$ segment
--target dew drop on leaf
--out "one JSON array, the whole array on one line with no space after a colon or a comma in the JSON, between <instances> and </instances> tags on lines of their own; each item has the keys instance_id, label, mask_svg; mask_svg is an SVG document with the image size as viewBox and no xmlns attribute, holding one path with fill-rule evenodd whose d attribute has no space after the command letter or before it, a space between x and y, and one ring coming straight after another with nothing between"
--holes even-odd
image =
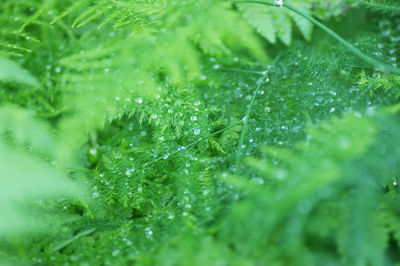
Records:
<instances>
[{"instance_id":1,"label":"dew drop on leaf","mask_svg":"<svg viewBox=\"0 0 400 266\"><path fill-rule=\"evenodd\" d=\"M146 235L148 236L152 236L153 234L153 232L150 227L146 227L145 230Z\"/></svg>"}]
</instances>

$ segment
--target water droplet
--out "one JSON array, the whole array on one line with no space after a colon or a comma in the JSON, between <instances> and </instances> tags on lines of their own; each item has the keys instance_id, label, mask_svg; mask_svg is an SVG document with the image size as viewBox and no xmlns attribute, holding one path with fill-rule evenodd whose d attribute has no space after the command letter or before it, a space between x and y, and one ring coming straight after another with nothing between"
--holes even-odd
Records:
<instances>
[{"instance_id":1,"label":"water droplet","mask_svg":"<svg viewBox=\"0 0 400 266\"><path fill-rule=\"evenodd\" d=\"M96 192L95 191L92 195L93 198L97 198L99 195L100 194Z\"/></svg>"},{"instance_id":2,"label":"water droplet","mask_svg":"<svg viewBox=\"0 0 400 266\"><path fill-rule=\"evenodd\" d=\"M193 121L197 121L197 116L192 116L189 118Z\"/></svg>"},{"instance_id":3,"label":"water droplet","mask_svg":"<svg viewBox=\"0 0 400 266\"><path fill-rule=\"evenodd\" d=\"M146 235L151 236L153 235L153 230L152 232L151 228L147 227L148 228L145 228Z\"/></svg>"},{"instance_id":4,"label":"water droplet","mask_svg":"<svg viewBox=\"0 0 400 266\"><path fill-rule=\"evenodd\" d=\"M117 256L120 254L120 250L118 249L116 249L112 251L112 256L116 257Z\"/></svg>"},{"instance_id":5,"label":"water droplet","mask_svg":"<svg viewBox=\"0 0 400 266\"><path fill-rule=\"evenodd\" d=\"M331 107L330 110L331 114L332 113L335 111L335 107Z\"/></svg>"},{"instance_id":6,"label":"water droplet","mask_svg":"<svg viewBox=\"0 0 400 266\"><path fill-rule=\"evenodd\" d=\"M264 90L260 90L258 93L259 95L263 95L264 94Z\"/></svg>"},{"instance_id":7,"label":"water droplet","mask_svg":"<svg viewBox=\"0 0 400 266\"><path fill-rule=\"evenodd\" d=\"M164 136L160 136L158 139L161 141L164 141Z\"/></svg>"},{"instance_id":8,"label":"water droplet","mask_svg":"<svg viewBox=\"0 0 400 266\"><path fill-rule=\"evenodd\" d=\"M142 187L138 187L137 191L138 193L142 193L143 190Z\"/></svg>"},{"instance_id":9,"label":"water droplet","mask_svg":"<svg viewBox=\"0 0 400 266\"><path fill-rule=\"evenodd\" d=\"M264 108L265 112L268 112L268 114L271 110L271 108L267 106Z\"/></svg>"},{"instance_id":10,"label":"water droplet","mask_svg":"<svg viewBox=\"0 0 400 266\"><path fill-rule=\"evenodd\" d=\"M140 97L135 101L140 104L143 103L143 99Z\"/></svg>"},{"instance_id":11,"label":"water droplet","mask_svg":"<svg viewBox=\"0 0 400 266\"><path fill-rule=\"evenodd\" d=\"M170 212L168 211L166 212L168 216L167 215L168 219L172 220L174 217L174 215Z\"/></svg>"},{"instance_id":12,"label":"water droplet","mask_svg":"<svg viewBox=\"0 0 400 266\"><path fill-rule=\"evenodd\" d=\"M201 131L200 129L194 129L194 135L199 135Z\"/></svg>"},{"instance_id":13,"label":"water droplet","mask_svg":"<svg viewBox=\"0 0 400 266\"><path fill-rule=\"evenodd\" d=\"M132 175L131 174L136 170L133 168L129 168L131 169L126 169L125 173L128 177Z\"/></svg>"},{"instance_id":14,"label":"water droplet","mask_svg":"<svg viewBox=\"0 0 400 266\"><path fill-rule=\"evenodd\" d=\"M159 116L156 114L152 114L151 117L153 119L155 119Z\"/></svg>"},{"instance_id":15,"label":"water droplet","mask_svg":"<svg viewBox=\"0 0 400 266\"><path fill-rule=\"evenodd\" d=\"M132 244L132 241L130 239L124 238L123 237L123 241L129 246L133 245Z\"/></svg>"},{"instance_id":16,"label":"water droplet","mask_svg":"<svg viewBox=\"0 0 400 266\"><path fill-rule=\"evenodd\" d=\"M254 141L253 137L252 139L251 137L249 140L250 143L253 143Z\"/></svg>"},{"instance_id":17,"label":"water droplet","mask_svg":"<svg viewBox=\"0 0 400 266\"><path fill-rule=\"evenodd\" d=\"M375 113L376 112L375 107L369 106L368 108L367 106L366 114L369 116L373 116Z\"/></svg>"},{"instance_id":18,"label":"water droplet","mask_svg":"<svg viewBox=\"0 0 400 266\"><path fill-rule=\"evenodd\" d=\"M91 148L89 152L91 154L94 156L98 155L97 154L97 149L95 148Z\"/></svg>"},{"instance_id":19,"label":"water droplet","mask_svg":"<svg viewBox=\"0 0 400 266\"><path fill-rule=\"evenodd\" d=\"M129 177L131 176L131 172L130 169L128 169L125 171L125 175Z\"/></svg>"},{"instance_id":20,"label":"water droplet","mask_svg":"<svg viewBox=\"0 0 400 266\"><path fill-rule=\"evenodd\" d=\"M141 134L141 136L146 136L147 134L147 132L146 131L142 131Z\"/></svg>"},{"instance_id":21,"label":"water droplet","mask_svg":"<svg viewBox=\"0 0 400 266\"><path fill-rule=\"evenodd\" d=\"M260 177L257 177L250 179L255 183L260 185L264 184L264 179Z\"/></svg>"},{"instance_id":22,"label":"water droplet","mask_svg":"<svg viewBox=\"0 0 400 266\"><path fill-rule=\"evenodd\" d=\"M169 155L168 153L164 155L163 158L164 160L168 159Z\"/></svg>"},{"instance_id":23,"label":"water droplet","mask_svg":"<svg viewBox=\"0 0 400 266\"><path fill-rule=\"evenodd\" d=\"M109 68L105 68L104 71L106 73L107 73L111 70Z\"/></svg>"},{"instance_id":24,"label":"water droplet","mask_svg":"<svg viewBox=\"0 0 400 266\"><path fill-rule=\"evenodd\" d=\"M56 67L55 71L56 73L60 73L61 72L61 68L60 67Z\"/></svg>"},{"instance_id":25,"label":"water droplet","mask_svg":"<svg viewBox=\"0 0 400 266\"><path fill-rule=\"evenodd\" d=\"M201 101L199 100L195 100L194 102L194 106L199 106L201 103Z\"/></svg>"}]
</instances>

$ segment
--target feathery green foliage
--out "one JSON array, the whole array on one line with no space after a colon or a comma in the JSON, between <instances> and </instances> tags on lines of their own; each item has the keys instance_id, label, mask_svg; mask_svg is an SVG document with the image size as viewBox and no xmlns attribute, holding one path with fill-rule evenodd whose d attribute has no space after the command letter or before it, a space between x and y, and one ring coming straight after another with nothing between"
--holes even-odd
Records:
<instances>
[{"instance_id":1,"label":"feathery green foliage","mask_svg":"<svg viewBox=\"0 0 400 266\"><path fill-rule=\"evenodd\" d=\"M392 16L398 16L400 13L400 4L398 1L394 0L388 0L384 1L376 0L365 0L361 3L372 10L386 14Z\"/></svg>"},{"instance_id":2,"label":"feathery green foliage","mask_svg":"<svg viewBox=\"0 0 400 266\"><path fill-rule=\"evenodd\" d=\"M185 1L155 0L13 1L5 0L0 11L0 230L0 264L5 265L375 265L396 265L400 263L399 157L400 111L399 45L400 31L396 1L246 1L189 0Z\"/></svg>"},{"instance_id":3,"label":"feathery green foliage","mask_svg":"<svg viewBox=\"0 0 400 266\"><path fill-rule=\"evenodd\" d=\"M311 40L313 28L313 24L309 21L285 9L280 8L278 9L271 4L271 6L266 5L262 6L238 1L238 9L242 12L244 17L248 20L251 25L255 27L260 34L272 43L276 43L278 37L285 45L291 45L293 28L292 24L294 23L305 39L309 41ZM297 8L310 15L313 14L318 16L323 19L333 15L339 15L344 11L343 7L347 4L346 1L341 0L331 1L328 3L325 1L317 1L309 0L307 1L292 1L291 3ZM324 9L331 11L329 12L323 11Z\"/></svg>"}]
</instances>

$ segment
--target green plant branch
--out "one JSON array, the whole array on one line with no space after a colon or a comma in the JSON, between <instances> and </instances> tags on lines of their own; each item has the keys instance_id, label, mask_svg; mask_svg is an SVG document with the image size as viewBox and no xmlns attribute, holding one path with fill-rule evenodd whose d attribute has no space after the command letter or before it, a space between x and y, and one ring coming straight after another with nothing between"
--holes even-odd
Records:
<instances>
[{"instance_id":1,"label":"green plant branch","mask_svg":"<svg viewBox=\"0 0 400 266\"><path fill-rule=\"evenodd\" d=\"M156 162L172 156L188 148L190 148L194 146L200 142L218 134L230 129L244 122L245 119L243 119L238 122L225 128L215 132L205 137L198 139L198 140L193 142L186 146L185 145L183 149L180 149L171 153L164 154L164 155L152 161L143 164L143 167L150 165Z\"/></svg>"},{"instance_id":2,"label":"green plant branch","mask_svg":"<svg viewBox=\"0 0 400 266\"><path fill-rule=\"evenodd\" d=\"M312 17L308 15L302 11L290 5L285 2L282 6L303 17L312 23L317 26L339 42L354 54L367 63L375 67L380 71L390 74L400 74L400 69L394 67L387 64L381 62L367 55L355 47L329 28ZM252 0L243 0L241 1L233 1L236 3L248 3L261 4L271 6L276 6L276 5L268 3L262 1Z\"/></svg>"},{"instance_id":3,"label":"green plant branch","mask_svg":"<svg viewBox=\"0 0 400 266\"><path fill-rule=\"evenodd\" d=\"M78 239L84 236L85 236L89 235L93 233L98 229L96 228L91 228L86 230L85 230L79 233L73 237L55 246L52 250L54 252L55 252L59 251L67 246Z\"/></svg>"},{"instance_id":4,"label":"green plant branch","mask_svg":"<svg viewBox=\"0 0 400 266\"><path fill-rule=\"evenodd\" d=\"M237 170L240 165L240 161L242 156L242 146L244 143L244 139L246 135L248 126L248 122L255 99L258 92L267 76L267 71L257 82L257 86L255 91L254 92L250 103L247 110L246 115L243 120L244 122L243 129L242 129L237 148L237 151L235 165L235 169Z\"/></svg>"},{"instance_id":5,"label":"green plant branch","mask_svg":"<svg viewBox=\"0 0 400 266\"><path fill-rule=\"evenodd\" d=\"M235 169L238 170L240 165L240 161L242 156L242 145L244 144L244 140L247 132L248 124L249 119L255 99L261 86L267 78L269 72L265 71L261 73L263 73L263 77L262 77L257 81L257 85L256 89L253 94L252 98L248 107L244 121L243 129L242 129L237 148L237 152L235 164ZM279 53L273 61L272 64L275 64L279 59L281 55Z\"/></svg>"},{"instance_id":6,"label":"green plant branch","mask_svg":"<svg viewBox=\"0 0 400 266\"><path fill-rule=\"evenodd\" d=\"M249 73L263 75L265 74L265 71L256 71L243 69L235 68L227 68L221 67L223 68L219 68L220 70L233 71L245 73Z\"/></svg>"}]
</instances>

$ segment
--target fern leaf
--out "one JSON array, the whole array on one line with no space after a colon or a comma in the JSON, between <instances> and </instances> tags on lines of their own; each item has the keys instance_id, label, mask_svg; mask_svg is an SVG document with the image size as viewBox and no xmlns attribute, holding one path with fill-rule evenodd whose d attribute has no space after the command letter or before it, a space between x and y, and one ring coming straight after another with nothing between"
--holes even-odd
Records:
<instances>
[{"instance_id":1,"label":"fern leaf","mask_svg":"<svg viewBox=\"0 0 400 266\"><path fill-rule=\"evenodd\" d=\"M285 9L266 5L262 5L251 3L238 3L237 5L239 10L247 21L265 38L272 43L276 43L276 36L287 46L291 44L293 31L292 26L293 22L297 27L306 41L311 41L313 28L313 24L309 21ZM324 11L340 10L342 11L347 1L337 0L327 4L326 1L314 1L310 0L302 1L297 0L290 3L290 4L306 13L306 14L311 15L314 13L322 18L326 18L333 14ZM333 15L338 15L341 14L337 12Z\"/></svg>"},{"instance_id":2,"label":"fern leaf","mask_svg":"<svg viewBox=\"0 0 400 266\"><path fill-rule=\"evenodd\" d=\"M365 6L373 11L379 12L392 16L396 16L400 15L400 5L399 1L395 0L388 0L384 1L378 0L363 0L361 3Z\"/></svg>"},{"instance_id":3,"label":"fern leaf","mask_svg":"<svg viewBox=\"0 0 400 266\"><path fill-rule=\"evenodd\" d=\"M2 214L0 218L0 236L2 237L19 233L45 232L50 228L42 225L50 223L49 216L32 215L32 212L43 213L33 202L41 202L61 196L65 196L77 198L79 189L57 169L45 165L45 161L36 159L33 153L44 154L40 157L48 158L56 158L56 152L54 138L50 133L47 125L36 120L27 112L14 107L7 106L0 108L0 136L8 135L17 145L30 145L33 152L23 152L9 146L4 138L0 138L0 202L1 200L0 211Z\"/></svg>"},{"instance_id":4,"label":"fern leaf","mask_svg":"<svg viewBox=\"0 0 400 266\"><path fill-rule=\"evenodd\" d=\"M256 5L252 3L238 3L238 9L252 26L256 28L258 32L270 42L275 44L277 36L285 45L290 45L292 38L292 22L294 21L296 25L306 40L310 41L313 27L312 23L301 17L292 14L288 11L284 9L263 5ZM299 1L292 4L301 8L304 12L311 13L311 3Z\"/></svg>"},{"instance_id":5,"label":"fern leaf","mask_svg":"<svg viewBox=\"0 0 400 266\"><path fill-rule=\"evenodd\" d=\"M1 57L0 58L0 82L15 82L35 87L39 87L39 83L34 76L14 62L8 59Z\"/></svg>"}]
</instances>

